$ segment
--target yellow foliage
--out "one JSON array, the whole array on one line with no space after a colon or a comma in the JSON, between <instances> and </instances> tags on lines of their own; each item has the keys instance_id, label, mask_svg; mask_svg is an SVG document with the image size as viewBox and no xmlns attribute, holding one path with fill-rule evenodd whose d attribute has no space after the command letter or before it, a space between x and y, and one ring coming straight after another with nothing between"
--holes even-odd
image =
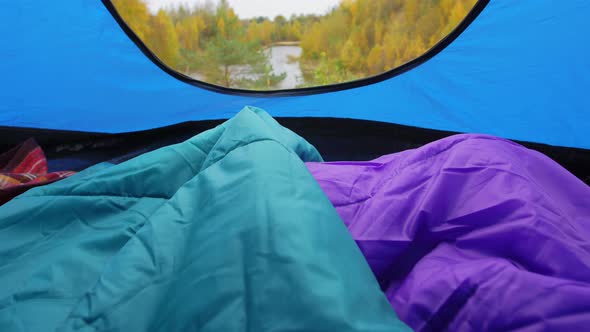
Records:
<instances>
[{"instance_id":1,"label":"yellow foliage","mask_svg":"<svg viewBox=\"0 0 590 332\"><path fill-rule=\"evenodd\" d=\"M217 27L219 35L220 35L225 38L227 37L225 29L225 22L223 18L224 17L220 17L217 22Z\"/></svg>"},{"instance_id":2,"label":"yellow foliage","mask_svg":"<svg viewBox=\"0 0 590 332\"><path fill-rule=\"evenodd\" d=\"M167 14L164 10L160 10L156 15L151 17L150 24L152 28L152 32L150 36L146 41L146 45L152 50L159 59L169 66L176 67L179 55L179 50L180 46L174 25Z\"/></svg>"},{"instance_id":3,"label":"yellow foliage","mask_svg":"<svg viewBox=\"0 0 590 332\"><path fill-rule=\"evenodd\" d=\"M420 3L422 2L415 0L409 0L407 1L406 1L404 9L405 15L406 20L408 24L412 24L412 23L416 22L420 14Z\"/></svg>"},{"instance_id":4,"label":"yellow foliage","mask_svg":"<svg viewBox=\"0 0 590 332\"><path fill-rule=\"evenodd\" d=\"M466 16L468 11L466 9L462 1L457 1L454 6L449 18L449 24L453 27L457 26L465 17Z\"/></svg>"},{"instance_id":5,"label":"yellow foliage","mask_svg":"<svg viewBox=\"0 0 590 332\"><path fill-rule=\"evenodd\" d=\"M390 70L396 67L395 59L397 58L397 51L398 39L397 41L394 33L389 32L384 36L383 41L383 46L384 68L385 71Z\"/></svg>"},{"instance_id":6,"label":"yellow foliage","mask_svg":"<svg viewBox=\"0 0 590 332\"><path fill-rule=\"evenodd\" d=\"M149 38L150 30L149 22L150 18L150 15L146 6L141 0L112 0L119 14L127 24L141 40L145 42Z\"/></svg>"},{"instance_id":7,"label":"yellow foliage","mask_svg":"<svg viewBox=\"0 0 590 332\"><path fill-rule=\"evenodd\" d=\"M320 24L315 22L302 37L301 42L301 46L303 50L304 56L311 58L317 58L321 55L322 47L321 37L322 39Z\"/></svg>"},{"instance_id":8,"label":"yellow foliage","mask_svg":"<svg viewBox=\"0 0 590 332\"><path fill-rule=\"evenodd\" d=\"M340 5L325 15L319 16L287 18L279 15L274 20L261 18L245 20L239 18L227 0L220 0L215 8L203 7L166 12L162 10L155 14L151 14L142 0L112 0L117 10L128 25L158 58L170 66L175 67L182 63L183 68L201 68L209 66L199 62L203 54L210 51L210 45L215 41L236 42L246 45L269 45L278 41L299 41L303 52L300 63L311 68L313 72L319 73L317 82L332 79L341 80L378 74L392 69L420 56L452 31L466 16L477 0L341 0Z\"/></svg>"},{"instance_id":9,"label":"yellow foliage","mask_svg":"<svg viewBox=\"0 0 590 332\"><path fill-rule=\"evenodd\" d=\"M344 45L341 51L340 55L340 59L343 61L344 65L352 71L355 72L363 70L365 66L363 59L363 55L360 50L355 44L352 39L349 38Z\"/></svg>"},{"instance_id":10,"label":"yellow foliage","mask_svg":"<svg viewBox=\"0 0 590 332\"><path fill-rule=\"evenodd\" d=\"M205 24L201 16L190 16L178 22L175 27L176 31L181 47L187 50L193 51L197 51L200 47L200 34L205 25Z\"/></svg>"},{"instance_id":11,"label":"yellow foliage","mask_svg":"<svg viewBox=\"0 0 590 332\"><path fill-rule=\"evenodd\" d=\"M381 21L377 21L375 22L374 31L374 42L375 44L379 44L382 42L384 33L384 23Z\"/></svg>"},{"instance_id":12,"label":"yellow foliage","mask_svg":"<svg viewBox=\"0 0 590 332\"><path fill-rule=\"evenodd\" d=\"M370 75L375 75L383 72L384 68L384 63L383 48L380 44L376 44L371 50L368 55L367 60L367 67Z\"/></svg>"},{"instance_id":13,"label":"yellow foliage","mask_svg":"<svg viewBox=\"0 0 590 332\"><path fill-rule=\"evenodd\" d=\"M358 23L358 3L357 1L353 1L352 6L351 4L350 10L352 18L352 22L356 23L357 21Z\"/></svg>"}]
</instances>

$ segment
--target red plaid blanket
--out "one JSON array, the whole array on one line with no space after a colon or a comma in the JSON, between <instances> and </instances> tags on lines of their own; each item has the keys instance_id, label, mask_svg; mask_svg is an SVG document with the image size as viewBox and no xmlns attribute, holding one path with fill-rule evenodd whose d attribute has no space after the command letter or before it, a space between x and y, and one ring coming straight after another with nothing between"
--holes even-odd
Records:
<instances>
[{"instance_id":1,"label":"red plaid blanket","mask_svg":"<svg viewBox=\"0 0 590 332\"><path fill-rule=\"evenodd\" d=\"M43 151L33 139L30 139L0 155L0 206L20 194L33 187L50 183L67 177L74 174L74 172L66 171L48 173L47 161Z\"/></svg>"}]
</instances>

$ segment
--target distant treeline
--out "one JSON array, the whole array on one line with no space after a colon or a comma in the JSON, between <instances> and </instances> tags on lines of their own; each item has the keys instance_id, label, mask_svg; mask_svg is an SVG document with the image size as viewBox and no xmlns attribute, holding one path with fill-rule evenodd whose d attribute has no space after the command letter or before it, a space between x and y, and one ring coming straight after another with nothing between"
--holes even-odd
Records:
<instances>
[{"instance_id":1,"label":"distant treeline","mask_svg":"<svg viewBox=\"0 0 590 332\"><path fill-rule=\"evenodd\" d=\"M188 8L183 6L161 9L153 16L141 0L112 0L118 11L127 23L144 42L164 63L185 74L197 73L210 83L230 87L253 89L270 89L285 77L273 73L265 51L266 47L278 42L300 42L303 56L299 60L305 79L304 86L310 86L337 83L378 74L396 67L421 55L455 28L473 6L476 0L344 0L325 15L294 15L290 17L278 16L271 19L263 17L251 19L240 19L226 0ZM241 68L238 75L235 67Z\"/></svg>"}]
</instances>

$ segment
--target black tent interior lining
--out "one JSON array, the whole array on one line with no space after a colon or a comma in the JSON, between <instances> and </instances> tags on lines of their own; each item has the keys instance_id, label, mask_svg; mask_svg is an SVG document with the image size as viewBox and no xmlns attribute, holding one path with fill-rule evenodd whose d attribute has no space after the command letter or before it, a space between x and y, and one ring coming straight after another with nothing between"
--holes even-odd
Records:
<instances>
[{"instance_id":1,"label":"black tent interior lining","mask_svg":"<svg viewBox=\"0 0 590 332\"><path fill-rule=\"evenodd\" d=\"M208 120L182 123L170 126L144 131L116 134L95 133L27 128L0 127L0 152L5 151L33 136L44 150L51 170L80 170L101 162L118 163L167 145L178 143L220 124L226 120ZM423 145L458 133L420 128L374 121L334 118L286 118L276 118L282 125L294 131L315 146L320 152L326 161L362 161L371 160L383 155L402 151L419 147ZM555 146L529 142L515 141L520 144L547 155L586 183L590 184L590 150Z\"/></svg>"}]
</instances>

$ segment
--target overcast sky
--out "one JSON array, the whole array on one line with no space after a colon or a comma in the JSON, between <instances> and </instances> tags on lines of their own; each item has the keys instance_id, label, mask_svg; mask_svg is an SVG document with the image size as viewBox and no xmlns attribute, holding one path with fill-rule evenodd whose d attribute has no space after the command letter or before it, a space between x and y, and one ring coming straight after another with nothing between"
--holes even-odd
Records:
<instances>
[{"instance_id":1,"label":"overcast sky","mask_svg":"<svg viewBox=\"0 0 590 332\"><path fill-rule=\"evenodd\" d=\"M228 0L229 3L236 12L240 18L250 18L260 16L264 16L272 18L278 15L282 15L288 17L294 14L323 14L340 2L340 0ZM205 3L206 0L143 0L149 7L152 12L156 12L160 8L178 4L186 4L188 5ZM215 0L210 1L216 2Z\"/></svg>"}]
</instances>

